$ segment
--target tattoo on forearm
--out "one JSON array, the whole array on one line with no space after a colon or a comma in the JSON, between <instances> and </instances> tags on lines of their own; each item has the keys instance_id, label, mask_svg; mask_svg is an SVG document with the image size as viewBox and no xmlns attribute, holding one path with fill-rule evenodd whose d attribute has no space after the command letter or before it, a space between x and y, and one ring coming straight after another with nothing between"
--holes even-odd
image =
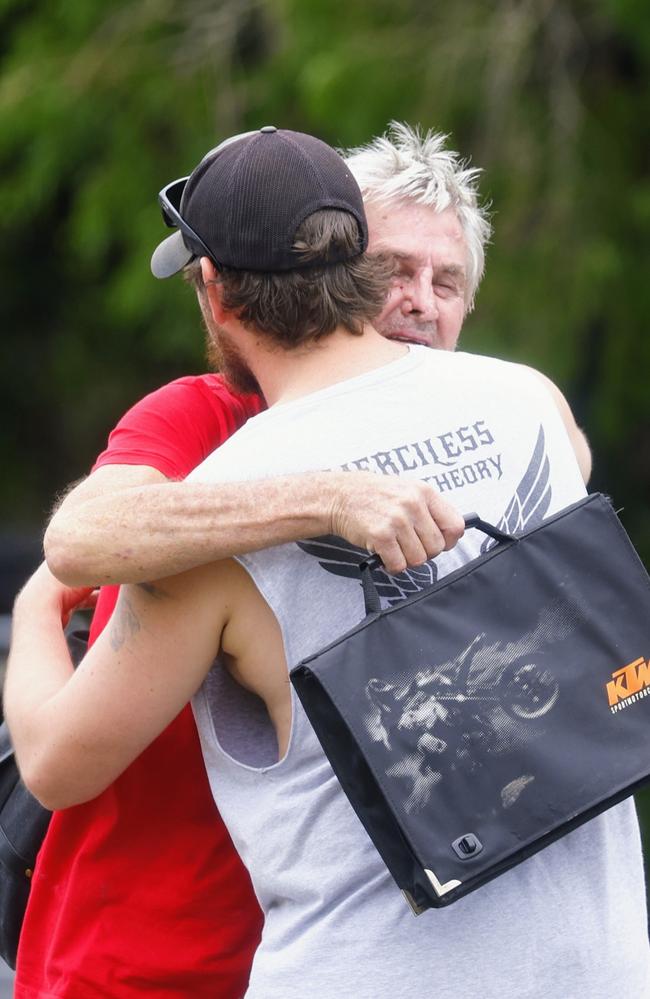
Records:
<instances>
[{"instance_id":1,"label":"tattoo on forearm","mask_svg":"<svg viewBox=\"0 0 650 999\"><path fill-rule=\"evenodd\" d=\"M125 643L128 639L138 633L140 629L140 622L129 598L122 595L111 620L110 633L110 639L111 645L114 651L118 651Z\"/></svg>"},{"instance_id":2,"label":"tattoo on forearm","mask_svg":"<svg viewBox=\"0 0 650 999\"><path fill-rule=\"evenodd\" d=\"M150 582L141 582L136 584L138 587L154 599L160 599L165 597L168 595L164 590Z\"/></svg>"}]
</instances>

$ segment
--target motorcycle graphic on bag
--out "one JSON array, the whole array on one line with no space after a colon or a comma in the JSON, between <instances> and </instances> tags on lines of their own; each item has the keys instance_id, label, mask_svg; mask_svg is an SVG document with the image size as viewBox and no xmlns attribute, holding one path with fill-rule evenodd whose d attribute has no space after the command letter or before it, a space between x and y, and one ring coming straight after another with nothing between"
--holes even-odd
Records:
<instances>
[{"instance_id":1,"label":"motorcycle graphic on bag","mask_svg":"<svg viewBox=\"0 0 650 999\"><path fill-rule=\"evenodd\" d=\"M547 644L535 641L535 634L524 636L521 642L509 643L505 649L497 642L487 642L485 634L478 634L454 661L439 666L423 667L395 683L373 678L366 683L366 695L372 707L366 722L375 739L386 747L386 776L410 781L410 793L404 807L415 811L427 804L432 790L452 771L461 771L466 775L480 775L482 780L497 784L502 807L510 807L533 777L517 771L516 747L539 733L559 697L559 685L552 669L552 658ZM548 623L553 614L549 608L537 630L548 636ZM566 631L566 625L555 631L558 636Z\"/></svg>"}]
</instances>

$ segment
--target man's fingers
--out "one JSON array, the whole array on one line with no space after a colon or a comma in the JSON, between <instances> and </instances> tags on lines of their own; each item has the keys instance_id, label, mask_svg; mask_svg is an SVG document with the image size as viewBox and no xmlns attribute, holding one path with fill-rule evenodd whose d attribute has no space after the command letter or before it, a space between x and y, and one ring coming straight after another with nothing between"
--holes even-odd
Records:
<instances>
[{"instance_id":1,"label":"man's fingers","mask_svg":"<svg viewBox=\"0 0 650 999\"><path fill-rule=\"evenodd\" d=\"M443 500L437 492L426 483L413 482L414 495L405 496L401 522L396 527L396 538L408 566L415 566L437 556L443 551L450 550L463 535L465 527L462 515L450 504Z\"/></svg>"},{"instance_id":2,"label":"man's fingers","mask_svg":"<svg viewBox=\"0 0 650 999\"><path fill-rule=\"evenodd\" d=\"M434 558L442 552L446 547L447 541L437 522L434 518L429 508L426 505L414 524L413 529L419 540L421 547L425 554L423 561Z\"/></svg>"},{"instance_id":3,"label":"man's fingers","mask_svg":"<svg viewBox=\"0 0 650 999\"><path fill-rule=\"evenodd\" d=\"M372 543L372 548L380 557L387 571L393 575L398 574L410 566L416 566L426 561L430 556L413 526L405 524L399 531L393 530L389 531L383 536L375 537Z\"/></svg>"},{"instance_id":4,"label":"man's fingers","mask_svg":"<svg viewBox=\"0 0 650 999\"><path fill-rule=\"evenodd\" d=\"M394 538L392 540L381 542L372 548L381 559L384 567L389 574L393 575L397 575L402 572L407 568L407 562L400 546Z\"/></svg>"},{"instance_id":5,"label":"man's fingers","mask_svg":"<svg viewBox=\"0 0 650 999\"><path fill-rule=\"evenodd\" d=\"M94 610L97 604L100 592L99 588L93 588L79 606L78 609L90 609Z\"/></svg>"},{"instance_id":6,"label":"man's fingers","mask_svg":"<svg viewBox=\"0 0 650 999\"><path fill-rule=\"evenodd\" d=\"M445 534L440 530L423 498L417 509L400 510L400 516L395 515L391 521L373 532L366 544L381 557L387 571L394 575L409 567L415 567L438 555L448 547L452 546L457 539L452 517L448 526L445 522ZM460 517L461 531L464 525Z\"/></svg>"},{"instance_id":7,"label":"man's fingers","mask_svg":"<svg viewBox=\"0 0 650 999\"><path fill-rule=\"evenodd\" d=\"M361 472L357 473L345 473L344 492L332 519L333 533L338 533L354 544L359 544L376 552L381 558L388 572L397 574L409 566L417 566L454 546L464 532L463 517L427 483L411 479L394 479Z\"/></svg>"},{"instance_id":8,"label":"man's fingers","mask_svg":"<svg viewBox=\"0 0 650 999\"><path fill-rule=\"evenodd\" d=\"M437 528L444 540L444 544L440 550L451 550L463 535L465 530L464 518L456 508L442 499L432 488L428 497L428 507L431 517L435 522Z\"/></svg>"}]
</instances>

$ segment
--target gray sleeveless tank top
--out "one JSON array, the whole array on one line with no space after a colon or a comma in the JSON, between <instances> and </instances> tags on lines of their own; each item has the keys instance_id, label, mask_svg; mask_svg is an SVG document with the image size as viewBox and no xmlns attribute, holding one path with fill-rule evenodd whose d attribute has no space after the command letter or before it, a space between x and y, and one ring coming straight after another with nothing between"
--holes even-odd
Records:
<instances>
[{"instance_id":1,"label":"gray sleeveless tank top","mask_svg":"<svg viewBox=\"0 0 650 999\"><path fill-rule=\"evenodd\" d=\"M214 797L249 872L266 919L263 937L254 962L247 999L303 999L313 993L321 999L518 999L642 999L650 994L644 889L638 826L632 802L624 802L449 908L413 916L343 794L294 694L290 747L281 761L264 705L232 681L217 664L192 702ZM385 367L274 408L253 419L191 475L195 481L235 480L311 469L360 468L427 479L463 512L475 510L485 519L513 529L531 526L585 493L564 425L543 383L527 370L493 359L412 348L407 356ZM280 622L289 666L330 641L364 617L359 583L343 573L349 550L334 538L326 556L307 543L286 545L240 558ZM455 549L435 560L438 577L478 554L482 538L470 531ZM395 578L398 592L423 585L422 574Z\"/></svg>"}]
</instances>

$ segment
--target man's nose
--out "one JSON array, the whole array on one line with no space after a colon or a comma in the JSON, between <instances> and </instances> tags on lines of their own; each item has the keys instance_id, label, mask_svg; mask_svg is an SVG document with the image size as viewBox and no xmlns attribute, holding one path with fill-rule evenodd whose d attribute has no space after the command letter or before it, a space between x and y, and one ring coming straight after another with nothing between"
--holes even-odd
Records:
<instances>
[{"instance_id":1,"label":"man's nose","mask_svg":"<svg viewBox=\"0 0 650 999\"><path fill-rule=\"evenodd\" d=\"M402 308L405 315L416 314L422 321L435 321L438 313L437 303L432 280L433 276L430 269L425 269L412 277L405 292Z\"/></svg>"}]
</instances>

